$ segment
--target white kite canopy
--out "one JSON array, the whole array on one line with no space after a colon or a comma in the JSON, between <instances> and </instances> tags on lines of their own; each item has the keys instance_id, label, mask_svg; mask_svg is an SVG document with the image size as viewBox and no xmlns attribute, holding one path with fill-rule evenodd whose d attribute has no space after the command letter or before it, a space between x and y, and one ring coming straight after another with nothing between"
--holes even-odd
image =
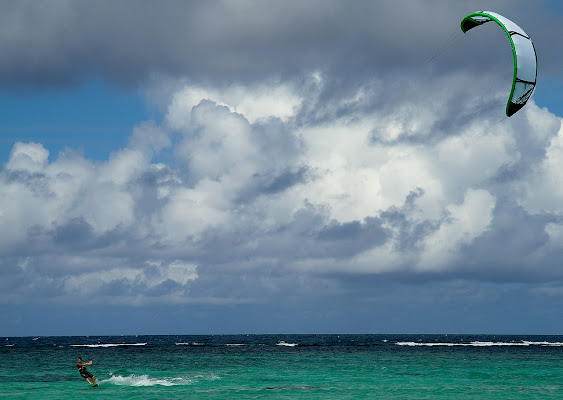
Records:
<instances>
[{"instance_id":1,"label":"white kite canopy","mask_svg":"<svg viewBox=\"0 0 563 400\"><path fill-rule=\"evenodd\" d=\"M510 117L524 106L530 97L536 85L537 69L537 57L534 46L529 36L520 27L510 20L496 13L488 11L481 11L467 15L461 22L461 29L464 33L473 28L488 22L493 21L503 28L509 38L512 48L514 60L514 69L513 82L511 91L506 108L506 115Z\"/></svg>"}]
</instances>

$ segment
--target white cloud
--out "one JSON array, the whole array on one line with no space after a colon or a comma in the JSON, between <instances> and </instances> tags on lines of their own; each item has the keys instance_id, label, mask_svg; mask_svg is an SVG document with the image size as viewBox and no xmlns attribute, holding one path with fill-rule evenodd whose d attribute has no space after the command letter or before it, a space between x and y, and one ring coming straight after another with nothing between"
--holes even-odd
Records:
<instances>
[{"instance_id":1,"label":"white cloud","mask_svg":"<svg viewBox=\"0 0 563 400\"><path fill-rule=\"evenodd\" d=\"M163 149L171 146L171 141L168 135L168 132L161 127L157 126L154 121L144 121L133 129L133 131L129 141L130 147L134 149L139 149L145 153L152 154L153 152L157 153Z\"/></svg>"},{"instance_id":2,"label":"white cloud","mask_svg":"<svg viewBox=\"0 0 563 400\"><path fill-rule=\"evenodd\" d=\"M455 187L472 187L483 183L495 176L501 166L515 164L521 157L517 149L512 129L505 125L499 127L489 134L476 135L476 132L489 122L485 122L462 136L455 136L447 138L436 146L436 153L438 160L436 167L439 180L444 184L446 192L452 193Z\"/></svg>"},{"instance_id":3,"label":"white cloud","mask_svg":"<svg viewBox=\"0 0 563 400\"><path fill-rule=\"evenodd\" d=\"M49 153L41 144L31 142L28 143L16 142L10 154L10 159L6 165L6 169L11 170L23 170L33 172L42 170L48 161Z\"/></svg>"},{"instance_id":4,"label":"white cloud","mask_svg":"<svg viewBox=\"0 0 563 400\"><path fill-rule=\"evenodd\" d=\"M135 191L125 186L134 181L148 167L148 160L139 152L127 149L115 153L108 162L97 165L90 163L77 155L64 153L56 160L50 163L47 161L48 153L41 145L33 144L25 145L19 143L15 145L6 169L11 174L5 175L1 185L3 194L0 198L0 217L3 226L11 226L10 231L4 231L7 244L25 238L29 229L36 228L44 230L51 230L75 218L81 218L88 222L97 234L102 234L119 226L129 226L134 222Z\"/></svg>"},{"instance_id":5,"label":"white cloud","mask_svg":"<svg viewBox=\"0 0 563 400\"><path fill-rule=\"evenodd\" d=\"M463 203L459 205L451 204L446 207L446 221L442 223L439 229L427 237L424 242L424 250L418 268L425 270L439 270L456 267L452 263L457 257L458 252L461 246L470 244L477 237L484 233L492 221L492 212L495 205L495 200L491 194L483 190L468 190L465 195Z\"/></svg>"},{"instance_id":6,"label":"white cloud","mask_svg":"<svg viewBox=\"0 0 563 400\"><path fill-rule=\"evenodd\" d=\"M478 242L496 229L498 207L503 207L508 196L521 204L524 217L542 210L559 214L562 194L557 190L563 156L560 120L530 103L525 119L501 124L483 134L475 135L475 126L493 124L491 118L465 125L440 124L445 117L442 110L451 99L450 87L434 82L434 87L441 88L427 105L412 109L413 97L405 107L379 106L387 95L380 82L340 96L327 94L327 79L319 74L308 78L307 88L271 83L249 87L212 88L178 87L171 97L164 127L148 121L134 128L127 147L114 151L107 161L94 163L67 149L49 162L49 153L40 143L16 144L0 177L0 223L11 228L0 232L2 251L26 260L18 272L34 282L39 279L60 295L83 290L93 295L109 291L130 290L123 295L131 302L135 291L145 298L164 296L164 286L173 285L175 303L188 293L185 285L199 292L193 295L214 302L236 298L243 301L261 297L257 293L280 282L280 296L292 277L302 276L303 286L330 273L337 277L360 274L458 274ZM547 219L542 225L551 243L536 254L552 258L561 235L559 224ZM160 150L172 146L172 162L155 161ZM49 273L60 274L63 288L45 278ZM180 131L181 137L173 144L169 129ZM62 251L56 267L50 253ZM239 288L244 275L248 293ZM91 260L85 274L79 268L87 261ZM522 170L505 178L503 171Z\"/></svg>"},{"instance_id":7,"label":"white cloud","mask_svg":"<svg viewBox=\"0 0 563 400\"><path fill-rule=\"evenodd\" d=\"M252 136L252 129L248 122L238 114L230 112L224 107L217 106L213 103L204 103L190 111L193 116L193 120L190 126L193 130L186 134L183 141L176 150L177 157L187 162L190 174L196 181L200 179L218 179L225 175L238 175L240 179L247 179L254 172L259 150Z\"/></svg>"},{"instance_id":8,"label":"white cloud","mask_svg":"<svg viewBox=\"0 0 563 400\"><path fill-rule=\"evenodd\" d=\"M299 133L307 147L307 151L302 155L302 162L307 163L318 176L306 186L296 188L301 196L314 204L325 205L330 208L332 217L343 222L364 219L390 207L401 205L409 193L422 187L428 195L423 201L427 206L427 212L441 195L440 183L432 173L432 163L425 149L421 146L404 144L388 145L370 144L369 138L371 127L370 118L359 123L348 124L336 123L329 125L304 129Z\"/></svg>"},{"instance_id":9,"label":"white cloud","mask_svg":"<svg viewBox=\"0 0 563 400\"><path fill-rule=\"evenodd\" d=\"M168 242L179 246L189 238L199 239L202 232L229 222L229 203L225 195L225 191L219 182L207 180L202 180L194 189L184 188L178 188L168 195L166 204L153 219L154 227L159 234L166 238Z\"/></svg>"},{"instance_id":10,"label":"white cloud","mask_svg":"<svg viewBox=\"0 0 563 400\"><path fill-rule=\"evenodd\" d=\"M563 223L548 223L545 227L546 232L549 236L549 244L548 246L556 250L563 249Z\"/></svg>"},{"instance_id":11,"label":"white cloud","mask_svg":"<svg viewBox=\"0 0 563 400\"><path fill-rule=\"evenodd\" d=\"M187 85L182 89L174 93L166 114L166 120L171 129L183 130L188 126L191 118L191 110L202 101L208 100L220 105L226 106L232 112L241 113L251 124L271 118L278 118L285 122L294 115L303 101L292 86L286 83L279 83L273 82L250 87L239 85L233 85L220 89L195 85Z\"/></svg>"},{"instance_id":12,"label":"white cloud","mask_svg":"<svg viewBox=\"0 0 563 400\"><path fill-rule=\"evenodd\" d=\"M146 168L149 160L139 151L128 149L124 149L119 151L112 153L108 162L99 166L98 175L100 181L109 183L120 186L132 181L142 173Z\"/></svg>"},{"instance_id":13,"label":"white cloud","mask_svg":"<svg viewBox=\"0 0 563 400\"><path fill-rule=\"evenodd\" d=\"M169 279L182 285L185 285L194 280L198 277L197 273L197 269L195 265L191 264L187 264L180 261L174 261L166 268L162 267L162 265L158 265L161 267L162 282Z\"/></svg>"},{"instance_id":14,"label":"white cloud","mask_svg":"<svg viewBox=\"0 0 563 400\"><path fill-rule=\"evenodd\" d=\"M519 200L522 205L532 213L538 213L545 212L558 214L563 213L563 176L563 119L547 114L545 110L539 110L536 108L528 112L531 123L543 129L538 129L540 136L544 132L552 132L555 130L557 134L551 137L545 150L545 156L538 165L534 165L532 174L524 181L519 184L520 193Z\"/></svg>"}]
</instances>

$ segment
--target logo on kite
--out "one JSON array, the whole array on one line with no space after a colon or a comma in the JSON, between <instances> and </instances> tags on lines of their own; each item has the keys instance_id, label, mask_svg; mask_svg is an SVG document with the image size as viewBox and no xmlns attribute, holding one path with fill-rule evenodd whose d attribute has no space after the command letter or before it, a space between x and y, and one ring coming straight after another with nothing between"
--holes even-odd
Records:
<instances>
[{"instance_id":1,"label":"logo on kite","mask_svg":"<svg viewBox=\"0 0 563 400\"><path fill-rule=\"evenodd\" d=\"M537 57L534 46L529 36L520 27L510 20L496 13L487 11L481 11L467 15L461 22L461 30L465 33L475 27L491 21L496 22L506 33L511 43L514 61L514 70L512 87L506 108L506 115L510 117L522 108L526 103L530 97L536 85L537 69Z\"/></svg>"}]
</instances>

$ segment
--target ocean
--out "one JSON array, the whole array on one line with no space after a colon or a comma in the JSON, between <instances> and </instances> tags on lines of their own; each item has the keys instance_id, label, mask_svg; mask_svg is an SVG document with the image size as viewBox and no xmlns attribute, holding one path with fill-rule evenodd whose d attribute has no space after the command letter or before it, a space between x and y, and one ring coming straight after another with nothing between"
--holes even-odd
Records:
<instances>
[{"instance_id":1,"label":"ocean","mask_svg":"<svg viewBox=\"0 0 563 400\"><path fill-rule=\"evenodd\" d=\"M0 399L225 399L524 399L563 399L563 336L421 335L219 335L197 336L138 336L69 337L0 337ZM78 356L94 362L88 369L96 378L99 387L91 387L80 377L76 365Z\"/></svg>"}]
</instances>

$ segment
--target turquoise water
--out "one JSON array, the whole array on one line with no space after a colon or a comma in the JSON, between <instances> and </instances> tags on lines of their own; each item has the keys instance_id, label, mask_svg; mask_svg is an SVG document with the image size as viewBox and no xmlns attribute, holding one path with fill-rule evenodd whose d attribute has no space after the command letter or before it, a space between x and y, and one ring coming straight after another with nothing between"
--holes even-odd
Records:
<instances>
[{"instance_id":1,"label":"turquoise water","mask_svg":"<svg viewBox=\"0 0 563 400\"><path fill-rule=\"evenodd\" d=\"M563 399L563 337L545 337L410 335L236 335L232 336L162 336L4 338L0 348L0 399L166 399L179 398L202 399L529 399ZM87 369L96 376L99 387L91 388L75 369L78 355L94 363Z\"/></svg>"}]
</instances>

